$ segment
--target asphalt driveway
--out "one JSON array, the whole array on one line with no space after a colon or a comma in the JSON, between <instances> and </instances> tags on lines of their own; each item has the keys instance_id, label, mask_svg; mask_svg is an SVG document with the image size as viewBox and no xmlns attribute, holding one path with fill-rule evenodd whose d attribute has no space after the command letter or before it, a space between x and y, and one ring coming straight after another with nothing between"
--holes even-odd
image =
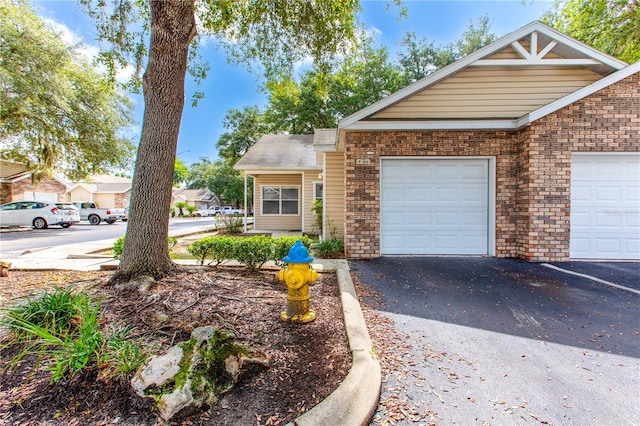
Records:
<instances>
[{"instance_id":1,"label":"asphalt driveway","mask_svg":"<svg viewBox=\"0 0 640 426\"><path fill-rule=\"evenodd\" d=\"M543 264L506 259L433 257L386 257L368 261L350 261L351 268L359 280L381 294L385 305L380 310L393 319L403 336L397 340L403 365L385 383L378 416L384 419L384 402L392 398L404 400L421 415L407 416L405 424L419 419L426 424L429 418L439 424L577 424L640 424L640 410L637 403L640 392L640 263L610 262L575 262Z\"/></svg>"}]
</instances>

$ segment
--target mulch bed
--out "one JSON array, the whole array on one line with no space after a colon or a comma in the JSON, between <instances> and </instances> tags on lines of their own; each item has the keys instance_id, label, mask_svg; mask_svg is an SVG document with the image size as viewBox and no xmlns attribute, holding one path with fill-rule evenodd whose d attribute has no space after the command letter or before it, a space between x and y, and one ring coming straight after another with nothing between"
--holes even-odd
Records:
<instances>
[{"instance_id":1,"label":"mulch bed","mask_svg":"<svg viewBox=\"0 0 640 426\"><path fill-rule=\"evenodd\" d=\"M271 357L270 367L241 383L212 407L195 413L182 413L172 419L171 425L277 425L289 422L321 401L334 390L345 377L351 365L336 277L328 272L311 286L311 306L317 311L317 320L307 324L283 323L278 316L286 306L286 286L276 280L273 272L252 272L241 269L214 269L186 271L159 281L146 293L129 290L118 291L105 285L108 272L47 271L43 272L11 271L9 277L0 279L0 306L5 307L54 288L73 286L100 299L105 328L123 326L133 327L133 335L152 347L156 353L163 353L171 346L188 339L192 330L198 326L211 325L233 331L239 342ZM164 424L147 402L133 395L128 380L106 380L97 377L95 371L79 374L66 381L50 384L50 373L42 368L34 369L34 359L30 358L17 368L0 374L0 424L25 425L103 425L108 424L149 425ZM4 366L13 353L11 349L0 349L1 362Z\"/></svg>"}]
</instances>

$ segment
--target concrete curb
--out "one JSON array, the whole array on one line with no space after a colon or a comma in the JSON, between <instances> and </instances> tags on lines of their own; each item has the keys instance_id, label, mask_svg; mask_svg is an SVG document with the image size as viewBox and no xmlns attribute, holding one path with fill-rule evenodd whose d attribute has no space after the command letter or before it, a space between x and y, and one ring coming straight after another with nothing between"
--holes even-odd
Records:
<instances>
[{"instance_id":1,"label":"concrete curb","mask_svg":"<svg viewBox=\"0 0 640 426\"><path fill-rule=\"evenodd\" d=\"M288 426L322 426L326 425L341 426L368 425L377 407L381 388L381 367L373 352L373 348L348 268L338 267L336 271L342 300L345 326L350 348L352 355L352 366L348 374L338 388L319 404L289 424Z\"/></svg>"}]
</instances>

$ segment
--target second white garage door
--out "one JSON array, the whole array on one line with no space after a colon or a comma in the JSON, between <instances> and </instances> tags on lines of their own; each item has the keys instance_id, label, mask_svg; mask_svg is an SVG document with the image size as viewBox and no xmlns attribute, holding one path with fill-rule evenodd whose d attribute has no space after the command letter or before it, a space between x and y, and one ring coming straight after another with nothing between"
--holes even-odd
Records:
<instances>
[{"instance_id":1,"label":"second white garage door","mask_svg":"<svg viewBox=\"0 0 640 426\"><path fill-rule=\"evenodd\" d=\"M381 168L380 228L381 246L381 255L401 254L444 254L483 255L488 254L489 184L489 159L397 159L382 159Z\"/></svg>"},{"instance_id":2,"label":"second white garage door","mask_svg":"<svg viewBox=\"0 0 640 426\"><path fill-rule=\"evenodd\" d=\"M575 258L608 259L623 259L640 260L640 154L572 154L571 187L571 212L570 257Z\"/></svg>"}]
</instances>

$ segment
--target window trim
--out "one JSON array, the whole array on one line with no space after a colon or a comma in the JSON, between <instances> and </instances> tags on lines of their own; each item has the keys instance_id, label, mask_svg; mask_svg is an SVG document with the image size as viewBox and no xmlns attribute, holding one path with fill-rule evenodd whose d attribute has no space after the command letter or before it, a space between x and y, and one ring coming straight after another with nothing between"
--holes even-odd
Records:
<instances>
[{"instance_id":1,"label":"window trim","mask_svg":"<svg viewBox=\"0 0 640 426\"><path fill-rule=\"evenodd\" d=\"M288 217L301 216L300 210L301 211L300 205L301 199L301 189L300 185L260 185L260 202L261 214L262 216L275 217L285 216ZM278 188L280 196L278 202L279 200L279 213L264 213L264 188ZM297 213L282 213L282 189L295 189L297 192ZM274 200L267 200L270 201L276 201ZM292 200L286 200L289 201L294 201Z\"/></svg>"}]
</instances>

